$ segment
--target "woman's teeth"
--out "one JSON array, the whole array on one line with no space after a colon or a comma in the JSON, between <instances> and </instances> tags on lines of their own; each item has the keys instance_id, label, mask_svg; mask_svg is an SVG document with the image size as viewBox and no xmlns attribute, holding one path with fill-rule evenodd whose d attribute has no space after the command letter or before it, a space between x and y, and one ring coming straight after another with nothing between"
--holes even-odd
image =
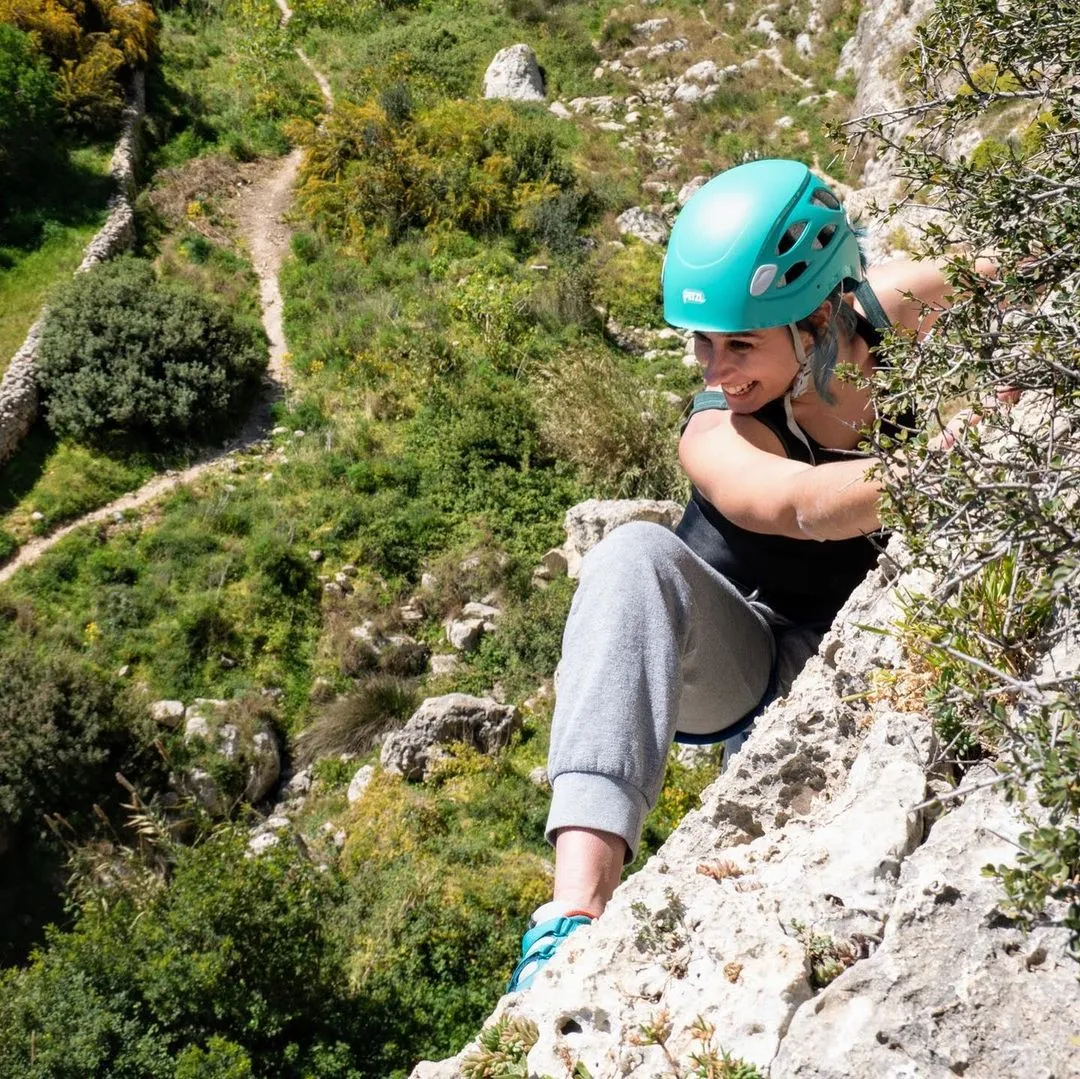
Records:
<instances>
[{"instance_id":1,"label":"woman's teeth","mask_svg":"<svg viewBox=\"0 0 1080 1079\"><path fill-rule=\"evenodd\" d=\"M729 396L742 396L749 392L755 383L751 381L744 384L733 386L723 386L723 392Z\"/></svg>"}]
</instances>

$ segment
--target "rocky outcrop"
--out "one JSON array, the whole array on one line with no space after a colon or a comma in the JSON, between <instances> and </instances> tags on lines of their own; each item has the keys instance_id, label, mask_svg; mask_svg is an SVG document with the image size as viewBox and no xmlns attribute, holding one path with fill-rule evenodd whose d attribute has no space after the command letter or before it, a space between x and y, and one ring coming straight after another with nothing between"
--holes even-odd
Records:
<instances>
[{"instance_id":1,"label":"rocky outcrop","mask_svg":"<svg viewBox=\"0 0 1080 1079\"><path fill-rule=\"evenodd\" d=\"M495 631L496 622L501 613L498 608L486 603L478 602L466 603L458 616L447 620L444 626L448 642L459 651L471 651L478 646L483 635Z\"/></svg>"},{"instance_id":2,"label":"rocky outcrop","mask_svg":"<svg viewBox=\"0 0 1080 1079\"><path fill-rule=\"evenodd\" d=\"M110 210L104 225L89 243L77 272L82 272L130 248L134 240L134 202L136 191L136 171L139 155L139 133L146 106L144 73L135 74L124 114L122 132L113 153L110 172L118 190L110 202ZM0 381L0 465L11 457L37 417L39 401L34 370L43 318L39 318L31 328L24 343L16 352Z\"/></svg>"},{"instance_id":3,"label":"rocky outcrop","mask_svg":"<svg viewBox=\"0 0 1080 1079\"><path fill-rule=\"evenodd\" d=\"M916 29L934 7L934 0L884 0L863 8L855 34L844 46L836 76L856 75L858 80L852 116L875 114L899 107L903 102L902 90L897 79L898 66L902 56L912 47ZM861 183L862 187L873 187L891 182L895 172L895 161L892 155L872 151L865 157ZM898 135L907 128L896 125L893 129Z\"/></svg>"},{"instance_id":4,"label":"rocky outcrop","mask_svg":"<svg viewBox=\"0 0 1080 1079\"><path fill-rule=\"evenodd\" d=\"M176 779L176 785L193 797L203 809L215 816L226 816L231 809L235 794L250 803L257 803L267 796L279 778L281 770L280 751L275 733L263 716L232 716L228 702L208 699L197 699L185 710L183 742L195 752L195 761ZM218 761L242 773L243 785L241 792L232 792L224 786L214 765Z\"/></svg>"},{"instance_id":5,"label":"rocky outcrop","mask_svg":"<svg viewBox=\"0 0 1080 1079\"><path fill-rule=\"evenodd\" d=\"M676 502L651 500L603 500L591 499L573 506L567 511L564 523L567 539L561 551L568 575L577 578L584 555L614 529L631 521L645 521L662 524L669 528L675 528L682 516L683 507Z\"/></svg>"},{"instance_id":6,"label":"rocky outcrop","mask_svg":"<svg viewBox=\"0 0 1080 1079\"><path fill-rule=\"evenodd\" d=\"M528 992L504 997L495 1015L534 1021L539 1035L527 1059L527 1075L562 1074L579 1062L594 1076L646 1078L672 1072L675 1061L689 1069L699 1017L716 1028L712 1045L767 1070L771 1079L977 1076L998 1079L1033 1075L1061 1077L1080 1073L1080 1050L1073 1037L1079 994L1075 964L1064 957L1068 931L1051 919L1028 938L998 909L1000 891L979 872L983 864L1011 860L1020 820L994 789L983 787L936 821L930 803L939 748L926 716L901 708L885 687L895 684L904 661L897 639L880 631L900 615L892 585L917 592L928 583L913 574L896 581L895 564L887 559L851 599L786 700L775 702L758 722L742 752L645 868L622 884L601 919L571 936ZM460 1077L467 1050L456 1059L416 1067L414 1079ZM648 1027L667 1029L663 1047L644 1034Z\"/></svg>"},{"instance_id":7,"label":"rocky outcrop","mask_svg":"<svg viewBox=\"0 0 1080 1079\"><path fill-rule=\"evenodd\" d=\"M385 771L412 780L423 779L433 763L445 754L445 747L454 743L465 743L485 753L491 753L506 746L522 721L517 709L488 698L480 698L460 693L453 693L424 701L402 730L387 735L381 754L381 763Z\"/></svg>"},{"instance_id":8,"label":"rocky outcrop","mask_svg":"<svg viewBox=\"0 0 1080 1079\"><path fill-rule=\"evenodd\" d=\"M545 97L544 79L535 54L531 47L525 44L517 44L501 50L494 57L485 74L483 88L483 98L523 101L543 101Z\"/></svg>"},{"instance_id":9,"label":"rocky outcrop","mask_svg":"<svg viewBox=\"0 0 1080 1079\"><path fill-rule=\"evenodd\" d=\"M616 217L616 226L621 234L631 236L645 243L658 245L666 243L670 231L664 220L658 215L639 207L632 207Z\"/></svg>"}]
</instances>

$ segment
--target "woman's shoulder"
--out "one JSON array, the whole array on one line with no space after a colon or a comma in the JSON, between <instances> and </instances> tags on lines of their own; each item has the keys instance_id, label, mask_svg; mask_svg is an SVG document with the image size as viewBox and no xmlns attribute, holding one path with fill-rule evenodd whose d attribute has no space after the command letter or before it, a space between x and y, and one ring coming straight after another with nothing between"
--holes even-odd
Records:
<instances>
[{"instance_id":1,"label":"woman's shoulder","mask_svg":"<svg viewBox=\"0 0 1080 1079\"><path fill-rule=\"evenodd\" d=\"M898 259L877 264L867 269L866 278L889 320L895 326L922 333L926 332L941 310L948 305L949 285L939 265L931 260L918 261Z\"/></svg>"}]
</instances>

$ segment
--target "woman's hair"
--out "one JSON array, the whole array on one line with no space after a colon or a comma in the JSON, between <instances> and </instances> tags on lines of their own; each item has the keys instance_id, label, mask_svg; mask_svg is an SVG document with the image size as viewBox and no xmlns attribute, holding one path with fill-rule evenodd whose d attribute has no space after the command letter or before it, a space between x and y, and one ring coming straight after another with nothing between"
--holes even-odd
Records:
<instances>
[{"instance_id":1,"label":"woman's hair","mask_svg":"<svg viewBox=\"0 0 1080 1079\"><path fill-rule=\"evenodd\" d=\"M798 329L811 333L814 343L809 359L811 374L816 391L830 405L835 402L828 388L828 384L835 369L841 337L846 341L853 338L857 325L857 316L855 310L843 300L844 288L841 282L824 302L831 304L832 316L824 323L818 326L808 317L795 323Z\"/></svg>"}]
</instances>

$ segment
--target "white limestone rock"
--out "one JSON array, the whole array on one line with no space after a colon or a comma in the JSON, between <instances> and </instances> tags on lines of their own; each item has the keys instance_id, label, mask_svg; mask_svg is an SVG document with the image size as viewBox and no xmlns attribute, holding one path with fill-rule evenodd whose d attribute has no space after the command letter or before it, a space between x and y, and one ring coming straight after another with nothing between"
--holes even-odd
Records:
<instances>
[{"instance_id":1,"label":"white limestone rock","mask_svg":"<svg viewBox=\"0 0 1080 1079\"><path fill-rule=\"evenodd\" d=\"M250 838L247 845L251 855L257 856L278 845L281 837L276 833L272 831L260 831Z\"/></svg>"},{"instance_id":2,"label":"white limestone rock","mask_svg":"<svg viewBox=\"0 0 1080 1079\"><path fill-rule=\"evenodd\" d=\"M521 101L543 101L545 97L544 80L534 51L526 44L517 44L501 50L494 57L484 76L483 95L485 99L503 99Z\"/></svg>"},{"instance_id":3,"label":"white limestone rock","mask_svg":"<svg viewBox=\"0 0 1080 1079\"><path fill-rule=\"evenodd\" d=\"M173 728L179 727L185 716L185 707L182 701L174 700L159 700L152 703L149 710L152 720L162 726Z\"/></svg>"},{"instance_id":4,"label":"white limestone rock","mask_svg":"<svg viewBox=\"0 0 1080 1079\"><path fill-rule=\"evenodd\" d=\"M699 175L694 177L681 187L677 195L677 203L680 208L684 207L693 195L705 185L709 181L709 176Z\"/></svg>"},{"instance_id":5,"label":"white limestone rock","mask_svg":"<svg viewBox=\"0 0 1080 1079\"><path fill-rule=\"evenodd\" d=\"M228 702L209 699L196 699L187 709L185 715L184 742L203 749L192 766L175 781L179 786L189 791L206 810L214 815L226 815L231 808L230 794L220 788L208 769L206 754L211 758L217 756L244 769L245 783L239 796L251 804L263 799L277 782L281 771L280 752L276 736L266 719L259 717L232 718Z\"/></svg>"},{"instance_id":6,"label":"white limestone rock","mask_svg":"<svg viewBox=\"0 0 1080 1079\"><path fill-rule=\"evenodd\" d=\"M346 793L347 801L351 805L358 801L364 793L374 777L375 771L374 766L369 764L362 767L354 774Z\"/></svg>"},{"instance_id":7,"label":"white limestone rock","mask_svg":"<svg viewBox=\"0 0 1080 1079\"><path fill-rule=\"evenodd\" d=\"M442 653L431 656L430 663L430 671L433 676L445 676L451 674L460 667L461 660L457 655L450 653Z\"/></svg>"},{"instance_id":8,"label":"white limestone rock","mask_svg":"<svg viewBox=\"0 0 1080 1079\"><path fill-rule=\"evenodd\" d=\"M598 114L604 116L610 116L616 111L616 102L614 97L610 95L601 95L590 97L580 97L572 99L569 105L574 114L580 115L584 113Z\"/></svg>"},{"instance_id":9,"label":"white limestone rock","mask_svg":"<svg viewBox=\"0 0 1080 1079\"><path fill-rule=\"evenodd\" d=\"M913 46L916 27L924 21L934 6L934 0L881 0L863 6L854 36L848 40L842 51L837 77L856 73L858 80L851 115L855 116L881 112L899 107L904 101L902 84L895 78L898 59ZM863 187L889 184L895 173L895 154L870 153L861 176ZM891 137L898 138L915 122L913 118L900 125L894 123L890 128Z\"/></svg>"},{"instance_id":10,"label":"white limestone rock","mask_svg":"<svg viewBox=\"0 0 1080 1079\"><path fill-rule=\"evenodd\" d=\"M474 650L478 645L485 631L485 625L486 619L480 616L472 616L446 620L444 627L447 641L457 650L466 652Z\"/></svg>"},{"instance_id":11,"label":"white limestone rock","mask_svg":"<svg viewBox=\"0 0 1080 1079\"><path fill-rule=\"evenodd\" d=\"M665 244L671 231L661 217L640 207L632 207L616 217L616 226L621 234L633 236L643 242L656 245Z\"/></svg>"},{"instance_id":12,"label":"white limestone rock","mask_svg":"<svg viewBox=\"0 0 1080 1079\"><path fill-rule=\"evenodd\" d=\"M683 73L682 80L708 84L718 82L722 76L715 62L711 60L703 60L691 66Z\"/></svg>"},{"instance_id":13,"label":"white limestone rock","mask_svg":"<svg viewBox=\"0 0 1080 1079\"><path fill-rule=\"evenodd\" d=\"M1013 862L1021 826L1016 813L995 790L983 788L935 823L926 842L905 860L880 947L825 988L812 1006L798 1009L773 1065L774 1074L820 1079L891 1075L898 1060L905 1060L910 1075L1061 1076L1080 1074L1080 1046L1067 1030L1080 1009L1076 964L1065 956L1067 931L1052 919L1027 937L1000 912L1001 886L981 873L983 865ZM993 774L988 769L967 778L972 784Z\"/></svg>"},{"instance_id":14,"label":"white limestone rock","mask_svg":"<svg viewBox=\"0 0 1080 1079\"><path fill-rule=\"evenodd\" d=\"M664 17L646 20L633 25L633 29L634 33L641 36L652 36L670 24L671 19Z\"/></svg>"},{"instance_id":15,"label":"white limestone rock","mask_svg":"<svg viewBox=\"0 0 1080 1079\"><path fill-rule=\"evenodd\" d=\"M459 692L425 700L402 729L387 735L381 754L381 763L386 771L413 780L423 779L429 766L442 755L440 748L452 743L464 742L485 753L491 753L506 746L511 736L522 721L516 707L501 704L490 698L480 698Z\"/></svg>"},{"instance_id":16,"label":"white limestone rock","mask_svg":"<svg viewBox=\"0 0 1080 1079\"><path fill-rule=\"evenodd\" d=\"M671 501L645 500L599 500L593 499L573 506L567 511L564 521L567 540L562 550L567 564L567 573L573 579L579 575L581 562L585 554L613 530L631 521L652 521L674 530L682 516L683 506Z\"/></svg>"}]
</instances>

